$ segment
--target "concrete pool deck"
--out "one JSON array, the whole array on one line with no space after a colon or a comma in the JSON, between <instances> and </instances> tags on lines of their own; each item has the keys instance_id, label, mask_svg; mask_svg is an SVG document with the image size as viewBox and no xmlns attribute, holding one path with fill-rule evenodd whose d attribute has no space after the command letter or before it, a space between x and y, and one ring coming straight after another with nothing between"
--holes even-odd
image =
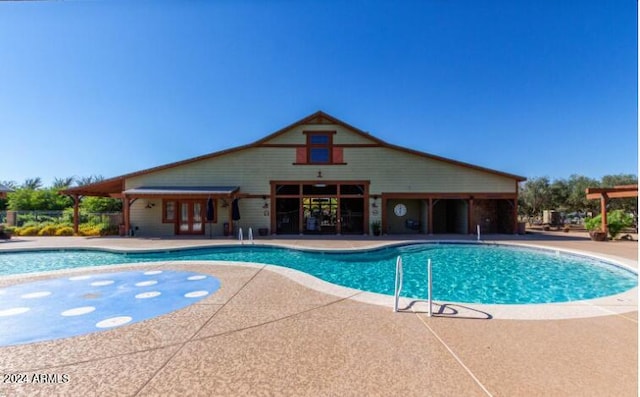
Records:
<instances>
[{"instance_id":1,"label":"concrete pool deck","mask_svg":"<svg viewBox=\"0 0 640 397\"><path fill-rule=\"evenodd\" d=\"M424 313L393 313L391 308L357 301L359 293L324 293L262 266L240 266L225 263L173 262L120 267L116 270L166 268L210 274L221 280L221 290L189 307L145 321L102 332L45 342L0 348L0 374L24 374L0 382L0 396L29 395L224 395L318 395L501 396L541 395L550 396L636 396L638 388L638 359L637 296L630 309L618 314L555 320L508 320L467 315L427 317ZM0 244L0 250L81 247L120 249L158 249L236 243L227 239L58 238L19 237ZM638 241L592 242L582 234L537 233L524 236L486 236L491 240L580 251L606 257L614 257L637 269ZM342 238L268 238L257 242L301 247L339 249L372 247L412 239ZM115 271L114 266L34 275L0 277L0 287L67 274ZM460 236L429 236L426 240L460 239ZM35 383L41 373L49 376L50 383ZM29 383L16 383L20 379L27 379Z\"/></svg>"}]
</instances>

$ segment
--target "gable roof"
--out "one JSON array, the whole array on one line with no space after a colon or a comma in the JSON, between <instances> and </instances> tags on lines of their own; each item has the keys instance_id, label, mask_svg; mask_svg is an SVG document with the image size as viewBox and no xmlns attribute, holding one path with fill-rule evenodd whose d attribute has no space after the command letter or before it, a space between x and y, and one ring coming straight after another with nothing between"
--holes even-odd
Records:
<instances>
[{"instance_id":1,"label":"gable roof","mask_svg":"<svg viewBox=\"0 0 640 397\"><path fill-rule=\"evenodd\" d=\"M59 192L63 194L96 195L108 196L112 194L121 193L124 189L124 183L125 179L159 171L176 167L232 153L254 147L259 147L267 144L267 142L301 125L316 124L331 124L341 126L360 136L380 146L427 158L445 162L456 165L513 179L517 181L523 181L527 178L517 175L511 174L442 157L388 143L338 119L322 111L318 111L252 143L223 150L151 168L134 172L87 185L67 189Z\"/></svg>"}]
</instances>

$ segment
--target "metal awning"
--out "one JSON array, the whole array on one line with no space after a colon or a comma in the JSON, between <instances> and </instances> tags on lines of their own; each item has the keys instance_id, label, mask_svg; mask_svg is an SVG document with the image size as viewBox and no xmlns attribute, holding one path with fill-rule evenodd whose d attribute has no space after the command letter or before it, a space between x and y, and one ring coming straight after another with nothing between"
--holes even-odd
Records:
<instances>
[{"instance_id":1,"label":"metal awning","mask_svg":"<svg viewBox=\"0 0 640 397\"><path fill-rule=\"evenodd\" d=\"M205 195L224 195L229 196L239 190L239 186L161 186L146 186L142 187L138 187L125 190L123 193L128 196L143 196L147 195L162 196Z\"/></svg>"}]
</instances>

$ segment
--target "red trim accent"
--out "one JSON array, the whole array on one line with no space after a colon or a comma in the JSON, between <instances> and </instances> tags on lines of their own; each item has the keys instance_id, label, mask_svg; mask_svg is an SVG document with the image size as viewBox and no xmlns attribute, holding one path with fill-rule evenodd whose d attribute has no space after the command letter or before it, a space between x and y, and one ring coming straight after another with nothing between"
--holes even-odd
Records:
<instances>
[{"instance_id":1,"label":"red trim accent","mask_svg":"<svg viewBox=\"0 0 640 397\"><path fill-rule=\"evenodd\" d=\"M302 164L306 164L307 162L307 148L305 147L297 147L296 150L296 163Z\"/></svg>"},{"instance_id":2,"label":"red trim accent","mask_svg":"<svg viewBox=\"0 0 640 397\"><path fill-rule=\"evenodd\" d=\"M341 147L333 147L332 151L334 152L332 154L333 164L339 163L340 164L344 164L343 157L343 148Z\"/></svg>"}]
</instances>

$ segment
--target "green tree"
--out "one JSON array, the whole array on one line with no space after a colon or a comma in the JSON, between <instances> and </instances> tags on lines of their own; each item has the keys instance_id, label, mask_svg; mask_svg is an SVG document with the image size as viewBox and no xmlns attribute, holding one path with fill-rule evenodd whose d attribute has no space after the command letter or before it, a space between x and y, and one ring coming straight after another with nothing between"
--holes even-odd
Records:
<instances>
[{"instance_id":1,"label":"green tree","mask_svg":"<svg viewBox=\"0 0 640 397\"><path fill-rule=\"evenodd\" d=\"M65 178L55 178L52 185L52 188L56 190L61 190L66 189L72 186L76 178L72 177L67 177Z\"/></svg>"},{"instance_id":2,"label":"green tree","mask_svg":"<svg viewBox=\"0 0 640 397\"><path fill-rule=\"evenodd\" d=\"M87 185L98 182L104 180L104 177L100 175L89 175L91 176L83 177L79 177L75 179L77 186L82 186Z\"/></svg>"},{"instance_id":3,"label":"green tree","mask_svg":"<svg viewBox=\"0 0 640 397\"><path fill-rule=\"evenodd\" d=\"M548 207L551 202L550 182L548 177L538 177L530 179L523 184L520 190L520 195L522 208L521 210L524 215L531 216L539 216L542 214L542 210Z\"/></svg>"},{"instance_id":4,"label":"green tree","mask_svg":"<svg viewBox=\"0 0 640 397\"><path fill-rule=\"evenodd\" d=\"M31 190L35 190L41 188L42 186L42 181L40 177L35 177L37 178L32 178L26 179L22 186L21 187L25 189Z\"/></svg>"},{"instance_id":5,"label":"green tree","mask_svg":"<svg viewBox=\"0 0 640 397\"><path fill-rule=\"evenodd\" d=\"M638 185L638 180L636 175L628 174L618 174L616 175L606 175L602 177L601 186L604 187L612 187L626 185ZM619 209L637 216L638 210L638 202L637 198L621 198L608 201L608 210L617 210Z\"/></svg>"},{"instance_id":6,"label":"green tree","mask_svg":"<svg viewBox=\"0 0 640 397\"><path fill-rule=\"evenodd\" d=\"M597 211L599 204L596 200L587 200L586 195L586 188L591 187L599 187L600 183L595 179L586 177L581 175L574 174L569 177L568 182L569 194L567 198L567 206L570 212L575 212L579 211L584 213Z\"/></svg>"},{"instance_id":7,"label":"green tree","mask_svg":"<svg viewBox=\"0 0 640 397\"><path fill-rule=\"evenodd\" d=\"M114 212L118 212L122 210L122 204L121 200L105 197L93 197L89 196L82 199L80 207L88 213Z\"/></svg>"},{"instance_id":8,"label":"green tree","mask_svg":"<svg viewBox=\"0 0 640 397\"><path fill-rule=\"evenodd\" d=\"M568 199L570 192L569 186L568 182L564 179L558 179L553 181L549 187L550 199L550 208L554 209L559 211L570 212L570 208L568 203Z\"/></svg>"}]
</instances>

